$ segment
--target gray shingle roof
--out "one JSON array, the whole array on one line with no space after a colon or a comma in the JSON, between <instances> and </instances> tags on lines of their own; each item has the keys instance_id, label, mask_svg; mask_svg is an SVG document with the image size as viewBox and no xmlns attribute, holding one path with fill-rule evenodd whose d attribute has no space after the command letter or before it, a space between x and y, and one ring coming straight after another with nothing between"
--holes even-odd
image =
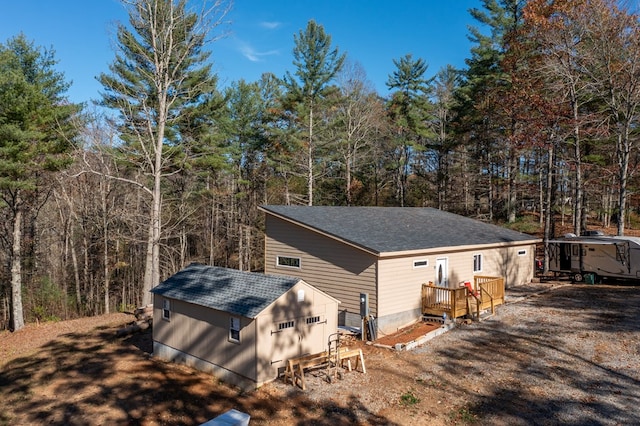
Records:
<instances>
[{"instance_id":1,"label":"gray shingle roof","mask_svg":"<svg viewBox=\"0 0 640 426\"><path fill-rule=\"evenodd\" d=\"M386 253L472 245L504 244L539 240L532 236L491 224L484 223L477 220L432 208L370 207L306 206L283 206L267 205L260 207L265 211L341 239L367 250L379 254Z\"/></svg>"},{"instance_id":2,"label":"gray shingle roof","mask_svg":"<svg viewBox=\"0 0 640 426\"><path fill-rule=\"evenodd\" d=\"M193 263L167 279L151 290L152 293L210 308L250 318L254 318L278 298L299 282L299 278L285 277L240 271L226 268L209 266Z\"/></svg>"}]
</instances>

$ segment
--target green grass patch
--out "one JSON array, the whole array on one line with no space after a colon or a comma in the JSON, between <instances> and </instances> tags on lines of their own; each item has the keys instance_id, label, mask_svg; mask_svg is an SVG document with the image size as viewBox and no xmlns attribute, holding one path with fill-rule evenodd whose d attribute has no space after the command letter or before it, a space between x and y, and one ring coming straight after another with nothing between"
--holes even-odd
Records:
<instances>
[{"instance_id":1,"label":"green grass patch","mask_svg":"<svg viewBox=\"0 0 640 426\"><path fill-rule=\"evenodd\" d=\"M414 394L412 390L409 390L400 396L400 401L402 405L407 406L412 406L420 402L420 399Z\"/></svg>"},{"instance_id":2,"label":"green grass patch","mask_svg":"<svg viewBox=\"0 0 640 426\"><path fill-rule=\"evenodd\" d=\"M449 418L455 423L471 424L477 422L478 418L468 407L462 407L450 413Z\"/></svg>"}]
</instances>

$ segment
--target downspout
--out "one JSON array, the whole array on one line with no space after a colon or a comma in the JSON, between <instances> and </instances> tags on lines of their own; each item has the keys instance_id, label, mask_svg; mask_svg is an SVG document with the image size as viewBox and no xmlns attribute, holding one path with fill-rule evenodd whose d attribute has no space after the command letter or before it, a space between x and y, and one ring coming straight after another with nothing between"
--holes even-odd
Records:
<instances>
[{"instance_id":1,"label":"downspout","mask_svg":"<svg viewBox=\"0 0 640 426\"><path fill-rule=\"evenodd\" d=\"M259 336L258 329L259 331L259 322L260 316L258 315L255 320L254 323L254 360L253 364L255 373L254 374L256 384L259 385L262 383L262 379L259 375L259 371L258 367L259 357L258 349L260 345L258 340Z\"/></svg>"}]
</instances>

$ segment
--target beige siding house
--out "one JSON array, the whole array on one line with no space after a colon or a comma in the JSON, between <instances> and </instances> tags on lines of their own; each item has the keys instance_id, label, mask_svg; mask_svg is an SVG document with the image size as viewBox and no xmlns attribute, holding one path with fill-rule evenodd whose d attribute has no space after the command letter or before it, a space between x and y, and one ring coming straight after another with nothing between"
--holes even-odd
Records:
<instances>
[{"instance_id":1,"label":"beige siding house","mask_svg":"<svg viewBox=\"0 0 640 426\"><path fill-rule=\"evenodd\" d=\"M295 206L267 206L259 208L266 213L265 272L283 274L297 277L340 300L339 325L360 326L360 294L368 294L370 313L376 318L379 332L386 334L414 322L421 317L421 288L424 283L432 282L440 286L454 288L466 281L472 281L475 275L504 277L507 287L530 282L534 274L535 246L540 240L528 235L454 214L430 208Z\"/></svg>"},{"instance_id":2,"label":"beige siding house","mask_svg":"<svg viewBox=\"0 0 640 426\"><path fill-rule=\"evenodd\" d=\"M231 269L191 264L154 288L153 339L154 356L164 360L182 363L210 373L224 381L245 389L254 389L276 378L284 370L286 359L326 350L329 336L337 331L338 300L297 278L243 272Z\"/></svg>"}]
</instances>

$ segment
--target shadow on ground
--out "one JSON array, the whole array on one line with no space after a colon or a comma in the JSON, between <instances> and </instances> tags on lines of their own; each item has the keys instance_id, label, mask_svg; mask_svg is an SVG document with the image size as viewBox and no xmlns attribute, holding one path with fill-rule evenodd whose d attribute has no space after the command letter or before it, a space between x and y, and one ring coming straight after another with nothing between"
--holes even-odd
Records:
<instances>
[{"instance_id":1,"label":"shadow on ground","mask_svg":"<svg viewBox=\"0 0 640 426\"><path fill-rule=\"evenodd\" d=\"M152 343L150 330L125 338L115 338L115 329L102 329L90 334L71 333L51 342L30 356L13 360L0 371L0 413L0 424L40 424L61 425L116 424L158 424L185 425L200 424L233 408L251 414L252 424L264 423L310 425L391 424L388 420L371 413L355 398L342 402L311 402L301 392L284 397L260 397L254 392L245 393L216 381L212 376L176 365L155 360L151 357Z\"/></svg>"}]
</instances>

